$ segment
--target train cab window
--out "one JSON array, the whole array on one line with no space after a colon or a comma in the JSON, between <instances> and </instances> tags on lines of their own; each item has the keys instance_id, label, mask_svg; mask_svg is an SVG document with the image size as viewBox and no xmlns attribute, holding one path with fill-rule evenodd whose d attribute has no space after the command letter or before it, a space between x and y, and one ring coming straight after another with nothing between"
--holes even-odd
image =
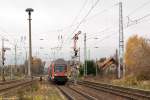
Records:
<instances>
[{"instance_id":1,"label":"train cab window","mask_svg":"<svg viewBox=\"0 0 150 100\"><path fill-rule=\"evenodd\" d=\"M55 72L63 72L65 70L65 66L56 66L55 68Z\"/></svg>"}]
</instances>

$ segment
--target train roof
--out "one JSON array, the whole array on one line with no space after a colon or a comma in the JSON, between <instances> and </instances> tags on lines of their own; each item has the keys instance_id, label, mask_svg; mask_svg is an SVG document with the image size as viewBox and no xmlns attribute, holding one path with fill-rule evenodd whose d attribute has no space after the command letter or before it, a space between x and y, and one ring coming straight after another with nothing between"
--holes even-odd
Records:
<instances>
[{"instance_id":1,"label":"train roof","mask_svg":"<svg viewBox=\"0 0 150 100\"><path fill-rule=\"evenodd\" d=\"M55 64L67 64L67 60L66 62L65 60L60 58L61 59L56 59L56 60L52 62Z\"/></svg>"}]
</instances>

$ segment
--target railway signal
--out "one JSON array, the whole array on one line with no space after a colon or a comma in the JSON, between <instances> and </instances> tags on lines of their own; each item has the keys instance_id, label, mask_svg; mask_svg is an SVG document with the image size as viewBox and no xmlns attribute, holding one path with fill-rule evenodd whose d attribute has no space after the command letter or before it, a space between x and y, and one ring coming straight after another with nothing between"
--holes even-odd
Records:
<instances>
[{"instance_id":1,"label":"railway signal","mask_svg":"<svg viewBox=\"0 0 150 100\"><path fill-rule=\"evenodd\" d=\"M5 57L5 53L6 51L3 47L2 50L3 48L2 53L2 62L3 66L4 66L6 58Z\"/></svg>"},{"instance_id":2,"label":"railway signal","mask_svg":"<svg viewBox=\"0 0 150 100\"><path fill-rule=\"evenodd\" d=\"M84 76L87 76L87 63L86 62L87 58L87 54L86 41L87 40L86 33L84 33Z\"/></svg>"},{"instance_id":3,"label":"railway signal","mask_svg":"<svg viewBox=\"0 0 150 100\"><path fill-rule=\"evenodd\" d=\"M73 74L72 77L73 75L74 84L76 84L76 82L78 74L78 70L77 65L78 67L77 63L78 51L77 46L77 42L79 38L80 37L78 37L80 33L81 35L81 31L77 31L79 32L75 34L73 38L74 42L74 47L73 48L74 52L74 56L72 57L73 59L74 65L73 66L73 70L72 68L73 72Z\"/></svg>"},{"instance_id":4,"label":"railway signal","mask_svg":"<svg viewBox=\"0 0 150 100\"><path fill-rule=\"evenodd\" d=\"M2 81L5 81L4 71L5 59L5 53L7 49L8 48L4 48L4 41L9 41L6 39L2 38Z\"/></svg>"},{"instance_id":5,"label":"railway signal","mask_svg":"<svg viewBox=\"0 0 150 100\"><path fill-rule=\"evenodd\" d=\"M77 58L78 54L78 50L75 50L75 55Z\"/></svg>"},{"instance_id":6,"label":"railway signal","mask_svg":"<svg viewBox=\"0 0 150 100\"><path fill-rule=\"evenodd\" d=\"M77 42L79 34L81 34L81 31L78 31L78 34L77 32L73 38L74 40L74 48L73 46L75 52L77 49Z\"/></svg>"}]
</instances>

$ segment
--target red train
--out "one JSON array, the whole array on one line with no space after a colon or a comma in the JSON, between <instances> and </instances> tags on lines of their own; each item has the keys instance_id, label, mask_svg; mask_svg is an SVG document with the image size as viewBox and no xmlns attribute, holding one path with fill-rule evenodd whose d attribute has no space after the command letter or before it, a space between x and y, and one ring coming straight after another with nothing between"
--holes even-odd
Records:
<instances>
[{"instance_id":1,"label":"red train","mask_svg":"<svg viewBox=\"0 0 150 100\"><path fill-rule=\"evenodd\" d=\"M48 76L49 80L50 80L58 84L60 83L64 84L68 81L67 72L67 62L63 59L58 59L54 61L53 61L49 67L48 70Z\"/></svg>"}]
</instances>

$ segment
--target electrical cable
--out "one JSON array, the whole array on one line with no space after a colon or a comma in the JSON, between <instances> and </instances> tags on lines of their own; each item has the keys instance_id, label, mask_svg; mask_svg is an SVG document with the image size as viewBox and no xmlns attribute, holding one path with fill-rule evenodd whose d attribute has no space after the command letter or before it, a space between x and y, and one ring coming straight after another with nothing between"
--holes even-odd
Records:
<instances>
[{"instance_id":1,"label":"electrical cable","mask_svg":"<svg viewBox=\"0 0 150 100\"><path fill-rule=\"evenodd\" d=\"M140 9L149 4L150 2L150 0L148 0L148 1L144 3L140 6L135 9L128 14L127 16L130 16L135 13Z\"/></svg>"},{"instance_id":2,"label":"electrical cable","mask_svg":"<svg viewBox=\"0 0 150 100\"><path fill-rule=\"evenodd\" d=\"M88 12L79 23L73 31L71 35L74 34L74 33L84 21L92 11L98 3L100 1L98 0L93 4L95 5L92 5L92 6L89 10ZM63 43L61 47L62 48L64 43ZM68 39L69 38L65 39L68 40Z\"/></svg>"}]
</instances>

